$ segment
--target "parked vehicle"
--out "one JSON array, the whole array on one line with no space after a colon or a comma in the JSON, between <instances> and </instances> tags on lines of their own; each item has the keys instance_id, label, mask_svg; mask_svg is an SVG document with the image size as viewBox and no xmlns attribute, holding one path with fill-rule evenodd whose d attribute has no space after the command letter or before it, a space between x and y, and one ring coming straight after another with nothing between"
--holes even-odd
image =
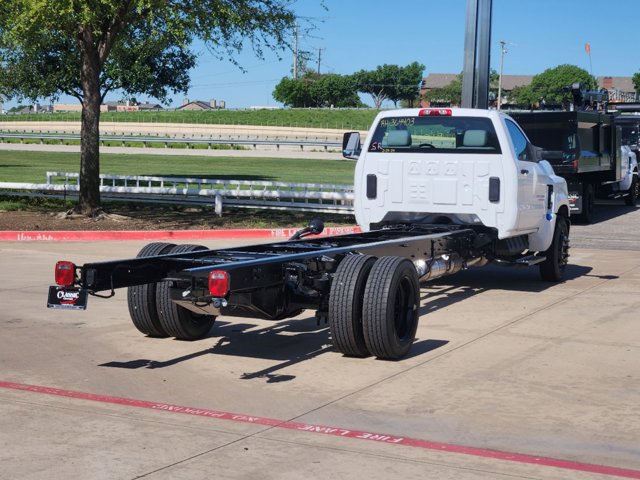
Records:
<instances>
[{"instance_id":1,"label":"parked vehicle","mask_svg":"<svg viewBox=\"0 0 640 480\"><path fill-rule=\"evenodd\" d=\"M558 155L548 155L548 159L556 173L567 180L572 214L585 223L592 223L595 198L622 198L627 205L636 205L640 194L640 185L638 177L638 163L636 153L638 149L638 118L614 113L591 111L536 111L534 112L510 112L511 117L516 120L534 144L545 149L559 151Z\"/></svg>"},{"instance_id":2,"label":"parked vehicle","mask_svg":"<svg viewBox=\"0 0 640 480\"><path fill-rule=\"evenodd\" d=\"M474 266L482 266L491 262L515 266L538 266L543 281L561 281L569 258L569 199L565 180L555 175L542 150L533 146L516 122L501 112L471 109L406 109L379 113L363 144L357 131L345 134L343 145L344 156L357 160L355 179L355 214L363 233L322 238L312 236L322 232L322 222L314 222L287 241L247 247L212 250L202 246L153 243L144 247L135 258L77 265L67 260L56 263L56 286L50 287L48 305L53 308L86 309L88 295L98 296L127 286L130 317L137 329L148 336L191 340L205 337L219 314L277 320L298 315L305 309L315 310L319 322L328 322L335 349L346 355L398 359L409 353L419 321L420 283Z\"/></svg>"}]
</instances>

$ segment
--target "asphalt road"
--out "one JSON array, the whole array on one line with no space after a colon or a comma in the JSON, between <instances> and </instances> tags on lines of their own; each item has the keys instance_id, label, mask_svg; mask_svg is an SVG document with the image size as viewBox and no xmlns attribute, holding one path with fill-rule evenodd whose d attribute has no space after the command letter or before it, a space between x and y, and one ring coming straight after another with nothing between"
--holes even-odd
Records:
<instances>
[{"instance_id":1,"label":"asphalt road","mask_svg":"<svg viewBox=\"0 0 640 480\"><path fill-rule=\"evenodd\" d=\"M134 256L143 242L64 243L44 242L5 242L0 244L0 326L0 479L273 479L328 478L485 479L489 478L570 479L640 478L640 210L606 205L594 226L572 225L572 253L565 283L542 284L535 269L479 268L444 278L424 288L418 338L408 358L397 362L347 358L332 350L328 329L307 312L296 319L273 322L225 317L218 319L208 338L194 342L145 338L134 329L128 317L125 291L108 300L91 298L86 312L46 310L46 288L52 282L54 261L67 258L77 263ZM244 242L207 242L212 247Z\"/></svg>"}]
</instances>

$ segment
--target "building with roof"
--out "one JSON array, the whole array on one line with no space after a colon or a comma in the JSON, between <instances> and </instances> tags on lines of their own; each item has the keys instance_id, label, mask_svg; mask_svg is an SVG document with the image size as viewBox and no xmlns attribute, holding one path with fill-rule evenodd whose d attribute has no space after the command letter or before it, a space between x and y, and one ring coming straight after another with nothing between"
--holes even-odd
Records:
<instances>
[{"instance_id":1,"label":"building with roof","mask_svg":"<svg viewBox=\"0 0 640 480\"><path fill-rule=\"evenodd\" d=\"M187 98L184 98L182 106L178 107L177 110L190 110L203 111L220 109L224 109L226 105L224 100L218 101L213 99L208 102L197 100L191 101Z\"/></svg>"},{"instance_id":2,"label":"building with roof","mask_svg":"<svg viewBox=\"0 0 640 480\"><path fill-rule=\"evenodd\" d=\"M609 93L609 102L632 102L636 100L637 94L631 77L598 76L597 79L599 89L606 89ZM423 79L421 87L421 97L423 97L432 90L445 87L458 78L460 74L444 73L432 73ZM508 94L516 87L530 85L535 75L505 75L502 76L502 90L504 98L508 98ZM427 106L423 100L423 106Z\"/></svg>"},{"instance_id":3,"label":"building with roof","mask_svg":"<svg viewBox=\"0 0 640 480\"><path fill-rule=\"evenodd\" d=\"M636 100L637 94L631 77L623 77L601 76L597 78L599 88L606 89L609 93L609 102L633 102Z\"/></svg>"}]
</instances>

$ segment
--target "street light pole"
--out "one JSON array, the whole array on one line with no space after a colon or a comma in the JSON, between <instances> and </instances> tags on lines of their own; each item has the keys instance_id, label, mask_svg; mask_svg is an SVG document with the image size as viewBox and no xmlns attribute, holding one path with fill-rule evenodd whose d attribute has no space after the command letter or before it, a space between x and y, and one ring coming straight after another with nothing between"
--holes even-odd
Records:
<instances>
[{"instance_id":1,"label":"street light pole","mask_svg":"<svg viewBox=\"0 0 640 480\"><path fill-rule=\"evenodd\" d=\"M500 41L501 49L500 74L499 75L498 95L497 104L497 109L499 110L501 109L502 93L502 79L503 75L504 55L509 52L506 48L506 41Z\"/></svg>"}]
</instances>

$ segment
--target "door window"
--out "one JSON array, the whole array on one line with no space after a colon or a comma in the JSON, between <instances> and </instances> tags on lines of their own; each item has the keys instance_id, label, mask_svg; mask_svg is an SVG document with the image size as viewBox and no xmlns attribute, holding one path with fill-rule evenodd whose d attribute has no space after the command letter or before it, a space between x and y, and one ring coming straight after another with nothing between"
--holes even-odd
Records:
<instances>
[{"instance_id":1,"label":"door window","mask_svg":"<svg viewBox=\"0 0 640 480\"><path fill-rule=\"evenodd\" d=\"M528 145L528 141L526 137L519 128L514 122L509 120L505 120L508 131L512 141L517 158L522 161L532 161L527 156L528 151L527 147Z\"/></svg>"}]
</instances>

